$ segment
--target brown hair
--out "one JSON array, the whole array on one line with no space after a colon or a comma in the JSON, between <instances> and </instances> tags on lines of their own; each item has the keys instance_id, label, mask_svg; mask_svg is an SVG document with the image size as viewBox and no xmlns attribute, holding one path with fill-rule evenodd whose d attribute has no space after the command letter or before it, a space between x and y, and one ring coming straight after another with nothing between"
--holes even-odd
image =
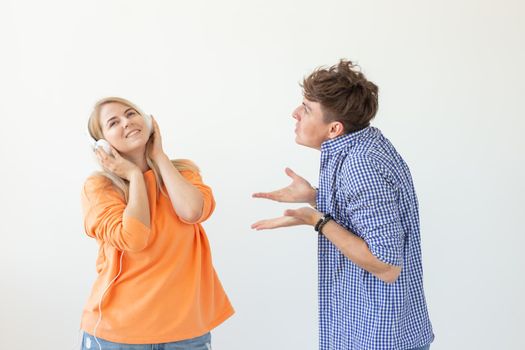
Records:
<instances>
[{"instance_id":1,"label":"brown hair","mask_svg":"<svg viewBox=\"0 0 525 350\"><path fill-rule=\"evenodd\" d=\"M320 67L315 70L307 77L302 81L303 94L305 98L311 101L320 103L323 113L325 122L339 121L343 124L345 133L354 132L369 126L370 122L374 117L378 108L378 87L373 83L368 81L357 65L348 60L341 59L339 63L328 68Z\"/></svg>"}]
</instances>

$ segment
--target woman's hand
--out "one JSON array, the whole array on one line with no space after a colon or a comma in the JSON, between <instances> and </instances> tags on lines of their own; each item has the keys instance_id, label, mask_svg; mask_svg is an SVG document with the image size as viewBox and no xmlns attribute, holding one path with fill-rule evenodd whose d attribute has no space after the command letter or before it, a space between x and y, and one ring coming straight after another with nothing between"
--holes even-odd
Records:
<instances>
[{"instance_id":1,"label":"woman's hand","mask_svg":"<svg viewBox=\"0 0 525 350\"><path fill-rule=\"evenodd\" d=\"M112 156L108 155L102 148L97 148L95 152L100 164L105 170L115 174L120 177L129 181L134 173L137 172L142 173L139 167L133 163L124 158L112 147L111 148Z\"/></svg>"},{"instance_id":2,"label":"woman's hand","mask_svg":"<svg viewBox=\"0 0 525 350\"><path fill-rule=\"evenodd\" d=\"M159 158L164 157L166 156L163 150L162 143L162 138L160 133L160 129L155 119L151 116L152 120L152 124L153 130L151 137L152 141L152 146L150 152L150 156L157 164L159 159Z\"/></svg>"}]
</instances>

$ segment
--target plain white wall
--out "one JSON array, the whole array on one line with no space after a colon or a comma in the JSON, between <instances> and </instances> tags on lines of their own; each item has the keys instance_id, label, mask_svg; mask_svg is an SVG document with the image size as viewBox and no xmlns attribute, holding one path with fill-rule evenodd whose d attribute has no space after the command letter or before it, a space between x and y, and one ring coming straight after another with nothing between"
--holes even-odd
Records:
<instances>
[{"instance_id":1,"label":"plain white wall","mask_svg":"<svg viewBox=\"0 0 525 350\"><path fill-rule=\"evenodd\" d=\"M234 317L213 331L214 349L317 349L317 288L316 233L305 227L256 232L248 227L258 219L280 215L288 206L250 199L251 192L275 189L289 182L282 169L287 165L316 183L319 152L295 145L291 112L301 99L300 80L317 66L334 64L341 57L354 59L380 88L380 110L374 123L388 136L411 167L420 203L426 295L436 337L432 349L525 349L523 334L525 307L522 211L525 192L523 94L524 68L525 6L520 0L484 1L387 1L241 1L36 1L4 0L0 3L1 233L0 349L73 349L77 341L80 314L95 276L96 245L82 233L79 195L83 180L96 168L88 143L86 123L92 104L102 96L117 95L131 99L159 120L166 150L172 157L191 158L202 167L204 179L214 188L218 209L205 226L212 245L215 266L237 312Z\"/></svg>"}]
</instances>

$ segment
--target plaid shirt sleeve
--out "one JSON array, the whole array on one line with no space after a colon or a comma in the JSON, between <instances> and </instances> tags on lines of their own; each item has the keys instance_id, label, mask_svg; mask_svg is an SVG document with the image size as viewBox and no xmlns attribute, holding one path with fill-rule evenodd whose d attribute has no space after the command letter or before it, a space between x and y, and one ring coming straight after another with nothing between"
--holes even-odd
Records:
<instances>
[{"instance_id":1,"label":"plaid shirt sleeve","mask_svg":"<svg viewBox=\"0 0 525 350\"><path fill-rule=\"evenodd\" d=\"M345 177L350 194L353 198L348 203L346 212L357 235L364 239L373 255L387 264L401 266L403 259L403 233L399 203L399 193L392 176L376 161L369 157L358 157L348 166L352 167L352 171L346 166Z\"/></svg>"}]
</instances>

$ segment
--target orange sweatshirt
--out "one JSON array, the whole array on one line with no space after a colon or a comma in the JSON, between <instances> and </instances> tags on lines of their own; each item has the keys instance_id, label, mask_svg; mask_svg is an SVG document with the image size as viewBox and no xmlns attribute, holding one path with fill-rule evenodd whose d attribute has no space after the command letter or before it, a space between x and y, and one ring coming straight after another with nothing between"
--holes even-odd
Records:
<instances>
[{"instance_id":1,"label":"orange sweatshirt","mask_svg":"<svg viewBox=\"0 0 525 350\"><path fill-rule=\"evenodd\" d=\"M87 179L82 194L85 233L97 240L99 247L96 268L98 275L89 298L84 308L80 328L92 335L99 316L98 305L102 294L112 279L118 274L121 254L124 254L121 274L108 290L102 302L102 319L96 331L96 336L113 342L136 344L151 344L177 341L192 338L206 333L232 315L234 311L213 268L209 243L201 223L212 214L215 204L211 189L203 183L199 174L185 170L181 174L202 193L204 200L202 216L196 224L186 223L177 216L167 195L156 194L156 180L152 169L144 173L148 196L151 219L151 230L133 217L122 218L127 203L104 176L92 176Z\"/></svg>"}]
</instances>

